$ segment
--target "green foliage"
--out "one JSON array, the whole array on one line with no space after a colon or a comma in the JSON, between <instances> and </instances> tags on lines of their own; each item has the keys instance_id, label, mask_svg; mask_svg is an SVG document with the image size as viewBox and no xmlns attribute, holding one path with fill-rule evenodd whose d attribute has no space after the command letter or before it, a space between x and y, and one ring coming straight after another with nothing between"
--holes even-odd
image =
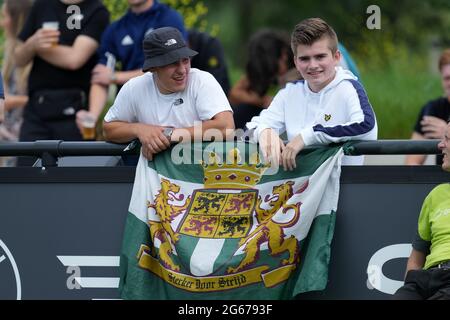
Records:
<instances>
[{"instance_id":1,"label":"green foliage","mask_svg":"<svg viewBox=\"0 0 450 320\"><path fill-rule=\"evenodd\" d=\"M219 29L217 24L210 26L205 18L206 14L208 13L208 9L201 0L162 0L161 2L168 4L179 12L183 17L186 28L196 28L202 31L207 31L213 35L217 35ZM111 16L111 21L114 21L121 17L126 11L128 7L127 1L123 0L102 0L110 12Z\"/></svg>"},{"instance_id":2,"label":"green foliage","mask_svg":"<svg viewBox=\"0 0 450 320\"><path fill-rule=\"evenodd\" d=\"M278 28L290 32L299 21L309 17L321 17L331 24L337 32L340 40L350 52L369 58L384 57L386 49L390 53L395 52L396 45L405 45L411 50L425 52L431 43L450 44L450 1L446 0L380 0L376 1L368 0L346 0L338 1L332 0L310 1L286 0L281 1L265 0L203 0L209 9L208 20L218 22L221 28L221 39L227 51L234 54L230 57L235 65L243 67L243 57L246 53L246 44L250 36L257 30L261 28ZM373 4L379 5L381 12L381 30L369 30L365 24L370 15L366 11L368 6ZM367 50L371 51L372 56L366 57ZM390 48L385 46L386 43L393 44Z\"/></svg>"},{"instance_id":3,"label":"green foliage","mask_svg":"<svg viewBox=\"0 0 450 320\"><path fill-rule=\"evenodd\" d=\"M412 56L404 49L402 50L397 48L399 58L394 62L386 63L383 67L377 68L365 68L361 70L362 76L362 80L377 117L380 139L408 139L411 135L412 131L420 110L427 101L434 99L442 95L439 75L431 73L425 63L423 57L419 56ZM360 63L357 65L364 65Z\"/></svg>"},{"instance_id":4,"label":"green foliage","mask_svg":"<svg viewBox=\"0 0 450 320\"><path fill-rule=\"evenodd\" d=\"M114 21L121 17L127 10L128 8L128 2L125 0L103 0L104 5L106 6L110 13L110 17L111 21Z\"/></svg>"}]
</instances>

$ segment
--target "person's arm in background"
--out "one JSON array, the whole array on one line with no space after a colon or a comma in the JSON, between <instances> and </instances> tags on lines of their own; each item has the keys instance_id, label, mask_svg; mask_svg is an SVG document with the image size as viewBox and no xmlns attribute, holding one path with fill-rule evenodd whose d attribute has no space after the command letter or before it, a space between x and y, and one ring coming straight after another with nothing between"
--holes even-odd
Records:
<instances>
[{"instance_id":1,"label":"person's arm in background","mask_svg":"<svg viewBox=\"0 0 450 320\"><path fill-rule=\"evenodd\" d=\"M78 35L72 46L59 45L46 48L38 48L36 51L39 56L44 60L53 65L65 69L72 70L76 70L82 67L96 51L98 47L98 42L94 39L88 36L82 35Z\"/></svg>"},{"instance_id":2,"label":"person's arm in background","mask_svg":"<svg viewBox=\"0 0 450 320\"><path fill-rule=\"evenodd\" d=\"M249 89L249 82L246 76L242 76L230 90L228 97L231 105L235 105L244 104L254 105L263 108L267 108L270 104L272 100L272 97L267 95L261 96L255 92Z\"/></svg>"},{"instance_id":3,"label":"person's arm in background","mask_svg":"<svg viewBox=\"0 0 450 320\"><path fill-rule=\"evenodd\" d=\"M76 123L81 132L82 129L82 120L88 114L97 121L107 103L109 85L112 81L112 77L115 73L116 52L115 52L112 38L113 30L113 25L109 25L103 33L101 39L98 51L99 59L97 65L92 69L91 84L88 105L88 110L79 110L76 115Z\"/></svg>"},{"instance_id":4,"label":"person's arm in background","mask_svg":"<svg viewBox=\"0 0 450 320\"><path fill-rule=\"evenodd\" d=\"M422 155L418 154L420 155L406 155L405 158L405 165L422 165L425 163L427 156L428 155ZM417 132L413 132L413 133L411 137L412 140L425 140L425 137L421 134Z\"/></svg>"},{"instance_id":5,"label":"person's arm in background","mask_svg":"<svg viewBox=\"0 0 450 320\"><path fill-rule=\"evenodd\" d=\"M17 108L23 108L26 104L28 101L28 96L24 95L12 95L6 94L6 96L4 102L4 110L6 111L10 111Z\"/></svg>"},{"instance_id":6,"label":"person's arm in background","mask_svg":"<svg viewBox=\"0 0 450 320\"><path fill-rule=\"evenodd\" d=\"M114 71L109 68L103 64L97 64L93 71L92 78L91 80L92 84L96 84L104 86L108 86L113 84L122 85L126 83L129 80L135 77L139 76L143 74L142 70L140 69L125 71Z\"/></svg>"},{"instance_id":7,"label":"person's arm in background","mask_svg":"<svg viewBox=\"0 0 450 320\"><path fill-rule=\"evenodd\" d=\"M74 41L71 45L63 45L59 44L51 47L37 50L37 54L43 59L49 63L61 68L71 70L76 70L84 66L89 59L95 54L100 44L102 34L109 24L109 13L105 7L102 8L104 9L96 11L92 16L86 18L88 20L78 33Z\"/></svg>"},{"instance_id":8,"label":"person's arm in background","mask_svg":"<svg viewBox=\"0 0 450 320\"><path fill-rule=\"evenodd\" d=\"M88 114L97 122L99 118L102 113L104 108L106 105L108 97L108 91L107 87L101 85L95 84L91 84L89 96L89 101L88 110L83 110L85 109L79 110L76 114L76 123L81 132L82 130L82 121L84 117Z\"/></svg>"},{"instance_id":9,"label":"person's arm in background","mask_svg":"<svg viewBox=\"0 0 450 320\"><path fill-rule=\"evenodd\" d=\"M433 116L429 115L425 115L420 122L423 134L426 139L441 139L444 137L446 128L448 123L444 120L440 118Z\"/></svg>"},{"instance_id":10,"label":"person's arm in background","mask_svg":"<svg viewBox=\"0 0 450 320\"><path fill-rule=\"evenodd\" d=\"M125 84L130 79L143 74L141 69L130 70L126 71L115 71L115 64L118 54L114 40L114 32L115 34L114 24L111 24L105 31L102 36L98 52L99 54L99 60L92 72L91 84L95 84L107 87L114 84L121 85ZM108 61L110 57L113 57L113 62Z\"/></svg>"},{"instance_id":11,"label":"person's arm in background","mask_svg":"<svg viewBox=\"0 0 450 320\"><path fill-rule=\"evenodd\" d=\"M38 29L33 35L28 38L23 42L19 42L15 50L15 57L16 65L20 67L24 66L33 60L38 51L42 51L43 52L50 49L54 43L58 41L59 36L60 32L56 30Z\"/></svg>"},{"instance_id":12,"label":"person's arm in background","mask_svg":"<svg viewBox=\"0 0 450 320\"><path fill-rule=\"evenodd\" d=\"M296 68L291 68L283 75L278 78L278 83L281 89L285 87L287 83L297 81L303 79L303 78L300 73Z\"/></svg>"},{"instance_id":13,"label":"person's arm in background","mask_svg":"<svg viewBox=\"0 0 450 320\"><path fill-rule=\"evenodd\" d=\"M413 131L411 138L413 140L440 139L444 136L445 130L447 123L442 119L435 116L435 112L436 114L434 101L430 101L423 106L417 118ZM426 162L427 155L407 155L405 158L405 165L422 165Z\"/></svg>"}]
</instances>

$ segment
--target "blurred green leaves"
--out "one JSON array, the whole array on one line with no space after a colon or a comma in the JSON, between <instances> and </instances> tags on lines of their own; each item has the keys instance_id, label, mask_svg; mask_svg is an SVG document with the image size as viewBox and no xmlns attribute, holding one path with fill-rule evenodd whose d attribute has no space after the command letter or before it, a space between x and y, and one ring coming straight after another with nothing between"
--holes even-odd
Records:
<instances>
[{"instance_id":1,"label":"blurred green leaves","mask_svg":"<svg viewBox=\"0 0 450 320\"><path fill-rule=\"evenodd\" d=\"M209 25L205 17L208 12L208 9L202 1L196 0L162 0L161 2L169 5L176 10L183 16L186 28L196 28L202 31L207 31L213 35L217 35L219 29L217 24L215 25ZM115 21L125 13L128 8L128 4L126 0L103 0L103 2L110 12L111 14L111 21Z\"/></svg>"}]
</instances>

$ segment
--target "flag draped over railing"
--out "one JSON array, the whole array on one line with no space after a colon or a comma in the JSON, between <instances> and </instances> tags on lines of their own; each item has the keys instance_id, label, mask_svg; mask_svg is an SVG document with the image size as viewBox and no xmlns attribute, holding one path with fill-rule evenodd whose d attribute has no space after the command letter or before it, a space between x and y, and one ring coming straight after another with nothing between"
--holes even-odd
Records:
<instances>
[{"instance_id":1,"label":"flag draped over railing","mask_svg":"<svg viewBox=\"0 0 450 320\"><path fill-rule=\"evenodd\" d=\"M227 143L202 143L190 145L179 145L156 156L154 161L148 161L141 155L138 165L125 230L120 263L121 276L120 289L123 299L289 299L302 292L325 289L327 283L331 241L333 236L339 191L340 166L343 152L341 147L324 147L302 151L297 158L297 167L294 171L274 170L261 163L256 146L251 144L231 142Z\"/></svg>"}]
</instances>

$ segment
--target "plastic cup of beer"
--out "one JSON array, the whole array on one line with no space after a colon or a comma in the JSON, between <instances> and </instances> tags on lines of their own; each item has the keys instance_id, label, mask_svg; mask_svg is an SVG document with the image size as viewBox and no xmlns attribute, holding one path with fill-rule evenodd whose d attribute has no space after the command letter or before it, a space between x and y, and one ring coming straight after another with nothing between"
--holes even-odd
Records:
<instances>
[{"instance_id":1,"label":"plastic cup of beer","mask_svg":"<svg viewBox=\"0 0 450 320\"><path fill-rule=\"evenodd\" d=\"M95 131L96 121L94 117L88 114L84 115L81 122L82 126L82 136L84 140L94 140L95 138Z\"/></svg>"},{"instance_id":2,"label":"plastic cup of beer","mask_svg":"<svg viewBox=\"0 0 450 320\"><path fill-rule=\"evenodd\" d=\"M59 30L59 22L55 21L47 21L42 23L42 27L43 29L52 30ZM51 46L56 46L57 44L57 42L55 42L51 44L53 45Z\"/></svg>"}]
</instances>

